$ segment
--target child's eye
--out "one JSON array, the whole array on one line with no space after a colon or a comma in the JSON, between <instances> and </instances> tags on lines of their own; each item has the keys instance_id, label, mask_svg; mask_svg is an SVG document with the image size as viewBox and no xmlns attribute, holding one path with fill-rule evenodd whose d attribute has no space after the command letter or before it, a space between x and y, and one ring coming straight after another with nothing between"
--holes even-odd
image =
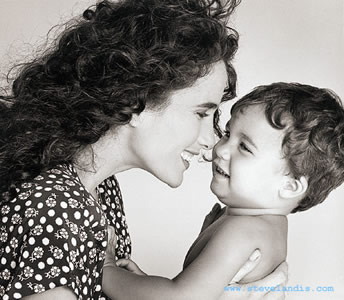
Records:
<instances>
[{"instance_id":1,"label":"child's eye","mask_svg":"<svg viewBox=\"0 0 344 300\"><path fill-rule=\"evenodd\" d=\"M228 139L230 136L230 131L228 130L224 130L224 137L225 135Z\"/></svg>"},{"instance_id":2,"label":"child's eye","mask_svg":"<svg viewBox=\"0 0 344 300\"><path fill-rule=\"evenodd\" d=\"M248 152L252 154L252 151L244 144L246 143L241 142L239 146L241 150L242 150L246 152Z\"/></svg>"}]
</instances>

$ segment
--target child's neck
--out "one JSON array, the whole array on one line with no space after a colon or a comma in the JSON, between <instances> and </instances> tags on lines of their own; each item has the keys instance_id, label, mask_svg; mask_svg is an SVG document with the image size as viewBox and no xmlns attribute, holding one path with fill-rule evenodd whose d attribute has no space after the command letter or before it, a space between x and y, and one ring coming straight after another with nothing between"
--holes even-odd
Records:
<instances>
[{"instance_id":1,"label":"child's neck","mask_svg":"<svg viewBox=\"0 0 344 300\"><path fill-rule=\"evenodd\" d=\"M287 208L235 208L227 206L226 210L226 214L229 215L233 215L240 216L240 215L245 216L249 216L268 215L281 215L285 216L289 214L291 209Z\"/></svg>"}]
</instances>

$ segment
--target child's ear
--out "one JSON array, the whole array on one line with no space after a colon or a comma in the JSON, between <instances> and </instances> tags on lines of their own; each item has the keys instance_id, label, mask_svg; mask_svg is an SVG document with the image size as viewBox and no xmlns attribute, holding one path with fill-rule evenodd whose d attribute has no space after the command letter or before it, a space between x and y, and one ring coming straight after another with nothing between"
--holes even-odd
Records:
<instances>
[{"instance_id":1,"label":"child's ear","mask_svg":"<svg viewBox=\"0 0 344 300\"><path fill-rule=\"evenodd\" d=\"M279 194L282 199L302 199L308 188L308 181L304 175L297 179L289 176L288 176L287 175L286 180L282 186L279 190Z\"/></svg>"}]
</instances>

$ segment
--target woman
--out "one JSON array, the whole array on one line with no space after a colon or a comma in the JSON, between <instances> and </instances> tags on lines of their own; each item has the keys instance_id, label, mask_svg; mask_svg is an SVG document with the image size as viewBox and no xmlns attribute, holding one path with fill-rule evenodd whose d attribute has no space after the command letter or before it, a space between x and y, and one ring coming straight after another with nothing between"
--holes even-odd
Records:
<instances>
[{"instance_id":1,"label":"woman","mask_svg":"<svg viewBox=\"0 0 344 300\"><path fill-rule=\"evenodd\" d=\"M223 5L222 1L126 0L116 2L102 1L93 9L85 10L84 18L62 33L56 45L43 56L24 66L13 83L12 94L2 98L7 103L1 107L0 181L2 223L1 228L1 266L0 293L4 299L47 299L99 299L105 296L102 290L102 273L109 228L114 229L117 239L115 258L129 257L131 249L119 187L114 174L133 168L146 170L171 187L179 187L191 158L214 145L213 127L219 132L217 124L219 103L234 98L236 77L230 62L237 48L237 33L225 25L227 18L237 4L235 0Z\"/></svg>"}]
</instances>

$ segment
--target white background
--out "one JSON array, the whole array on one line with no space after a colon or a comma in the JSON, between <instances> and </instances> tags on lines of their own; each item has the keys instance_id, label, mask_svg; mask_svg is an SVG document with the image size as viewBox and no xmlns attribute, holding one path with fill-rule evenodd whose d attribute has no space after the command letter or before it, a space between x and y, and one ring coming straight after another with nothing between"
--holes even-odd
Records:
<instances>
[{"instance_id":1,"label":"white background","mask_svg":"<svg viewBox=\"0 0 344 300\"><path fill-rule=\"evenodd\" d=\"M243 95L259 84L266 84L277 81L296 81L332 89L344 100L344 0L243 0L232 19L232 25L240 32L240 46L234 62L238 75L238 96ZM204 216L216 201L209 189L211 174L209 165L194 163L185 175L184 183L180 188L173 190L161 183L150 175L139 170L133 170L118 175L123 192L129 226L133 242L133 257L147 273L174 277L181 269L183 260L188 248L196 237ZM296 214L289 217L289 244L288 248L289 278L289 286L311 287L315 292L289 292L286 299L344 299L344 247L343 236L344 220L342 216L344 209L344 191L343 186L332 193L324 203L306 212ZM0 70L4 73L11 64L24 58L45 40L46 34L51 27L81 13L89 5L94 3L89 0L0 0ZM335 288L335 292L318 292L314 289L318 286ZM223 107L223 120L228 118L229 104Z\"/></svg>"}]
</instances>

